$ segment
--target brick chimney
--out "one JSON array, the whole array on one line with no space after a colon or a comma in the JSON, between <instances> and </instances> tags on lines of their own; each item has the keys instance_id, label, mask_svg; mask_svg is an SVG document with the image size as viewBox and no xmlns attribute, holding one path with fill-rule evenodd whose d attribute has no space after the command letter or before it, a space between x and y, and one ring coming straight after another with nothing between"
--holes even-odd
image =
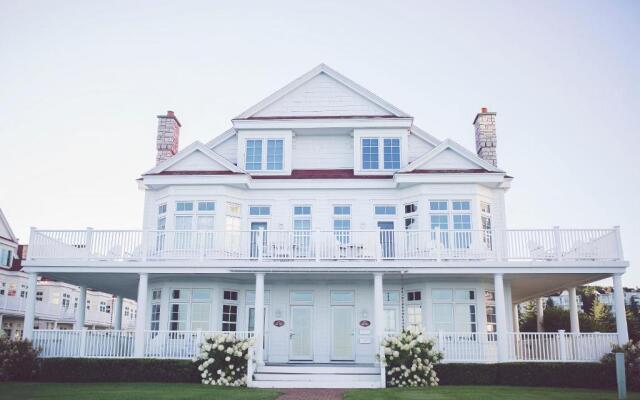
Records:
<instances>
[{"instance_id":1,"label":"brick chimney","mask_svg":"<svg viewBox=\"0 0 640 400\"><path fill-rule=\"evenodd\" d=\"M156 165L171 157L177 153L179 144L179 136L181 124L176 117L173 111L167 111L167 115L158 115L157 141L156 142L157 152L156 161Z\"/></svg>"},{"instance_id":2,"label":"brick chimney","mask_svg":"<svg viewBox=\"0 0 640 400\"><path fill-rule=\"evenodd\" d=\"M474 120L476 150L479 157L497 167L497 152L496 154L497 140L495 120L496 112L488 112L488 108L482 107L480 113L477 114Z\"/></svg>"}]
</instances>

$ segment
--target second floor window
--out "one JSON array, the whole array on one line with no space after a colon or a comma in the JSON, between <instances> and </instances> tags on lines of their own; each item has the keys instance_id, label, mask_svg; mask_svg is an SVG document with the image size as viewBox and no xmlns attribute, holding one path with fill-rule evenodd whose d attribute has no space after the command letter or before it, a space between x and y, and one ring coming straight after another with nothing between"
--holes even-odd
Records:
<instances>
[{"instance_id":1,"label":"second floor window","mask_svg":"<svg viewBox=\"0 0 640 400\"><path fill-rule=\"evenodd\" d=\"M362 138L361 145L362 169L365 170L395 170L400 168L401 161L400 152L400 138Z\"/></svg>"},{"instance_id":2,"label":"second floor window","mask_svg":"<svg viewBox=\"0 0 640 400\"><path fill-rule=\"evenodd\" d=\"M336 239L342 244L350 243L351 217L351 207L348 205L339 205L334 207L334 215L333 228L335 232Z\"/></svg>"},{"instance_id":3,"label":"second floor window","mask_svg":"<svg viewBox=\"0 0 640 400\"><path fill-rule=\"evenodd\" d=\"M3 248L1 249L0 250L0 265L9 267L11 266L12 258L12 254L11 250L10 250Z\"/></svg>"},{"instance_id":4,"label":"second floor window","mask_svg":"<svg viewBox=\"0 0 640 400\"><path fill-rule=\"evenodd\" d=\"M245 169L251 171L258 171L262 170L275 171L279 171L283 169L284 161L284 139L249 139L246 141L245 164Z\"/></svg>"}]
</instances>

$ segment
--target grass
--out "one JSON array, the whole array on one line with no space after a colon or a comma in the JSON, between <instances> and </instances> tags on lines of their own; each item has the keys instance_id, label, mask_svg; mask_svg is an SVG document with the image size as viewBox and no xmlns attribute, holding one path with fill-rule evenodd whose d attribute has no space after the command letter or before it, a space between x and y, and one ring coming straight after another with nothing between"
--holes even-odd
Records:
<instances>
[{"instance_id":1,"label":"grass","mask_svg":"<svg viewBox=\"0 0 640 400\"><path fill-rule=\"evenodd\" d=\"M346 393L344 400L472 400L510 400L514 399L525 400L543 399L548 400L577 400L581 399L596 400L617 400L617 392L613 390L602 390L558 388L520 387L496 386L442 386L435 388L409 389L359 390L353 390ZM629 393L627 399L632 400L640 400L640 393Z\"/></svg>"},{"instance_id":2,"label":"grass","mask_svg":"<svg viewBox=\"0 0 640 400\"><path fill-rule=\"evenodd\" d=\"M41 400L157 400L199 400L203 399L212 400L216 399L233 400L268 400L275 399L279 393L274 390L238 388L224 388L193 384L142 383L84 384L42 383L2 383L0 387L0 399Z\"/></svg>"}]
</instances>

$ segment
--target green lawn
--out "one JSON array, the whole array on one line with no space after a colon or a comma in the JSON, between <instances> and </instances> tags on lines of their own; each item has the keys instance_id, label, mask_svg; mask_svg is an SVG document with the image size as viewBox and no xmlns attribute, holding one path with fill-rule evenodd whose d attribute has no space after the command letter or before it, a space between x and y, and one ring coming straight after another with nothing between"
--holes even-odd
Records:
<instances>
[{"instance_id":1,"label":"green lawn","mask_svg":"<svg viewBox=\"0 0 640 400\"><path fill-rule=\"evenodd\" d=\"M55 400L169 400L177 399L182 400L220 399L229 400L268 400L275 399L279 393L274 390L235 388L223 388L194 384L137 383L90 384L34 383L2 383L0 387L0 399L25 400Z\"/></svg>"},{"instance_id":2,"label":"green lawn","mask_svg":"<svg viewBox=\"0 0 640 400\"><path fill-rule=\"evenodd\" d=\"M496 386L443 386L435 388L407 389L363 390L353 390L346 393L345 400L472 400L531 400L535 399L552 400L577 400L581 399L596 400L617 400L617 394L614 390L609 391L582 389L544 388ZM640 393L629 393L628 400L640 400Z\"/></svg>"}]
</instances>

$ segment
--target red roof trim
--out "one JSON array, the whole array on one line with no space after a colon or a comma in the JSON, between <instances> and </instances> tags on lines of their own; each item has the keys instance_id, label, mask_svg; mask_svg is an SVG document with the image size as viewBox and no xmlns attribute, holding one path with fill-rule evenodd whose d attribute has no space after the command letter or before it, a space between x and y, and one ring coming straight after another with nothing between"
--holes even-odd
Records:
<instances>
[{"instance_id":1,"label":"red roof trim","mask_svg":"<svg viewBox=\"0 0 640 400\"><path fill-rule=\"evenodd\" d=\"M158 175L244 175L233 171L223 170L222 171L216 170L195 170L193 171L163 171L159 173L149 174L143 176Z\"/></svg>"},{"instance_id":2,"label":"red roof trim","mask_svg":"<svg viewBox=\"0 0 640 400\"><path fill-rule=\"evenodd\" d=\"M346 116L271 116L259 117L239 118L233 120L267 120L290 119L371 119L382 118L386 119L391 118L410 118L408 117L400 117L393 115L348 115Z\"/></svg>"},{"instance_id":3,"label":"red roof trim","mask_svg":"<svg viewBox=\"0 0 640 400\"><path fill-rule=\"evenodd\" d=\"M291 175L260 175L252 176L253 179L392 179L392 175L355 175L353 169L293 169Z\"/></svg>"},{"instance_id":4,"label":"red roof trim","mask_svg":"<svg viewBox=\"0 0 640 400\"><path fill-rule=\"evenodd\" d=\"M9 238L2 236L0 236L0 240L1 239L17 244L19 243Z\"/></svg>"},{"instance_id":5,"label":"red roof trim","mask_svg":"<svg viewBox=\"0 0 640 400\"><path fill-rule=\"evenodd\" d=\"M406 172L404 173L419 174L424 174L445 173L485 173L490 172L484 169L431 169L427 170L423 169L418 169Z\"/></svg>"}]
</instances>

